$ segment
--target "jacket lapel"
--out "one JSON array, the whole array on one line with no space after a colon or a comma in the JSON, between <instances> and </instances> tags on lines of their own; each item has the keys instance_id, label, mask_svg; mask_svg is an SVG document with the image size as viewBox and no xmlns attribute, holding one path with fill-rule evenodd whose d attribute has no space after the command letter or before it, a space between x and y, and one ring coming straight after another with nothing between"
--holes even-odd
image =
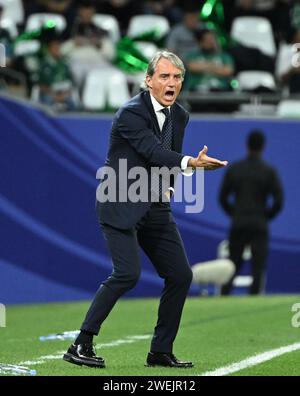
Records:
<instances>
[{"instance_id":1,"label":"jacket lapel","mask_svg":"<svg viewBox=\"0 0 300 396\"><path fill-rule=\"evenodd\" d=\"M142 97L147 108L151 116L152 121L154 126L154 130L157 136L160 136L160 130L156 115L152 104L149 91L145 91L142 93Z\"/></svg>"}]
</instances>

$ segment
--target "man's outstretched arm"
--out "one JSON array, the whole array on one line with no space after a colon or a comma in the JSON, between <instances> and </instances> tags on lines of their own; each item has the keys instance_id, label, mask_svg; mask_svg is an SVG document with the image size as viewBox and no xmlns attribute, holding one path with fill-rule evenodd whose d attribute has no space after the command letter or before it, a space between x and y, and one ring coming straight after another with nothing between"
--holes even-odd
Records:
<instances>
[{"instance_id":1,"label":"man's outstretched arm","mask_svg":"<svg viewBox=\"0 0 300 396\"><path fill-rule=\"evenodd\" d=\"M221 168L227 165L229 161L222 161L212 157L207 156L208 147L205 145L201 151L199 152L198 157L194 158L190 158L188 162L188 166L194 168L203 168L206 170L213 170Z\"/></svg>"}]
</instances>

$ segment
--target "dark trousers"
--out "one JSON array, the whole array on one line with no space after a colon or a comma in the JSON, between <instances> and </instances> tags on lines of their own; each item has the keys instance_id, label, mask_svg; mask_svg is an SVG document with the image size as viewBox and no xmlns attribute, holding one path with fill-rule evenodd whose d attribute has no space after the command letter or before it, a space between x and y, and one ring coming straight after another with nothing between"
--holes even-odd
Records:
<instances>
[{"instance_id":1,"label":"dark trousers","mask_svg":"<svg viewBox=\"0 0 300 396\"><path fill-rule=\"evenodd\" d=\"M157 203L152 206L136 227L126 230L118 229L106 224L101 225L113 262L113 273L102 284L99 288L83 323L81 329L98 334L101 325L112 309L119 297L135 286L139 278L140 272L139 244L153 264L160 277L164 279L164 286L159 305L157 323L151 345L151 351L156 352L172 352L172 348L178 329L184 304L192 278L192 274L179 232L172 216L169 204Z\"/></svg>"},{"instance_id":2,"label":"dark trousers","mask_svg":"<svg viewBox=\"0 0 300 396\"><path fill-rule=\"evenodd\" d=\"M243 262L242 255L246 245L250 245L252 257L251 263L253 282L249 289L250 294L258 294L263 290L264 284L265 267L268 251L268 234L267 230L254 230L242 228L232 228L230 233L229 242L229 248L230 258L235 265L235 272L229 282L222 287L221 292L222 295L226 295L230 294L234 278L239 271Z\"/></svg>"}]
</instances>

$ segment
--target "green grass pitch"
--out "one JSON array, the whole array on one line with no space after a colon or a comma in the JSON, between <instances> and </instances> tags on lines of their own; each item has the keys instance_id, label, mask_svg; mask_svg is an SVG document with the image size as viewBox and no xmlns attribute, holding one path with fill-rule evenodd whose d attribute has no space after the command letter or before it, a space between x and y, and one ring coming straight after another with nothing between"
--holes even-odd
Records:
<instances>
[{"instance_id":1,"label":"green grass pitch","mask_svg":"<svg viewBox=\"0 0 300 396\"><path fill-rule=\"evenodd\" d=\"M119 301L103 326L99 335L95 340L96 345L104 344L103 348L97 348L98 354L105 358L107 367L103 369L95 369L73 365L62 360L58 354L67 349L71 341L66 340L40 341L39 336L79 329L90 302L11 306L7 307L7 322L5 328L0 328L0 363L15 364L29 362L26 366L37 370L37 375L80 376L141 376L196 375L231 364L260 353L295 343L300 341L300 327L293 327L291 321L294 314L291 310L293 304L300 302L300 296L274 296L268 297L189 298L186 303L180 328L173 351L179 358L192 360L196 367L186 370L163 368L144 368L145 359L149 349L150 337L155 324L157 315L158 299L123 299ZM300 376L300 349L272 359L263 363L236 372L231 375L257 375ZM41 363L33 365L39 358ZM145 336L140 338L132 336ZM41 360L44 355L48 357Z\"/></svg>"}]
</instances>

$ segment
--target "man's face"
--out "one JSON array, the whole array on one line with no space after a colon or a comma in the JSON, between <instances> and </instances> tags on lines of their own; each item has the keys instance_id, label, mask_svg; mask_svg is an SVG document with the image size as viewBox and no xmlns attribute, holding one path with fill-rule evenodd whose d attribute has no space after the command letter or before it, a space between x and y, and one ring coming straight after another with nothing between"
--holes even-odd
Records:
<instances>
[{"instance_id":1,"label":"man's face","mask_svg":"<svg viewBox=\"0 0 300 396\"><path fill-rule=\"evenodd\" d=\"M206 33L205 33L200 42L200 46L202 50L206 51L213 52L217 51L218 47L215 36L212 32L208 32Z\"/></svg>"},{"instance_id":2,"label":"man's face","mask_svg":"<svg viewBox=\"0 0 300 396\"><path fill-rule=\"evenodd\" d=\"M148 76L146 77L146 81L149 89L153 97L162 105L166 107L172 105L175 101L181 89L183 80L182 75L182 71L165 58L161 58L158 62L156 66L155 71L152 77Z\"/></svg>"},{"instance_id":3,"label":"man's face","mask_svg":"<svg viewBox=\"0 0 300 396\"><path fill-rule=\"evenodd\" d=\"M60 42L56 41L51 41L49 44L48 48L49 52L54 58L58 59L60 56Z\"/></svg>"},{"instance_id":4,"label":"man's face","mask_svg":"<svg viewBox=\"0 0 300 396\"><path fill-rule=\"evenodd\" d=\"M86 24L91 23L94 15L95 15L95 8L93 7L81 7L79 10L79 14L81 22L85 23Z\"/></svg>"},{"instance_id":5,"label":"man's face","mask_svg":"<svg viewBox=\"0 0 300 396\"><path fill-rule=\"evenodd\" d=\"M198 27L199 23L199 13L198 11L196 12L186 12L184 15L184 23L188 29L194 30Z\"/></svg>"}]
</instances>

